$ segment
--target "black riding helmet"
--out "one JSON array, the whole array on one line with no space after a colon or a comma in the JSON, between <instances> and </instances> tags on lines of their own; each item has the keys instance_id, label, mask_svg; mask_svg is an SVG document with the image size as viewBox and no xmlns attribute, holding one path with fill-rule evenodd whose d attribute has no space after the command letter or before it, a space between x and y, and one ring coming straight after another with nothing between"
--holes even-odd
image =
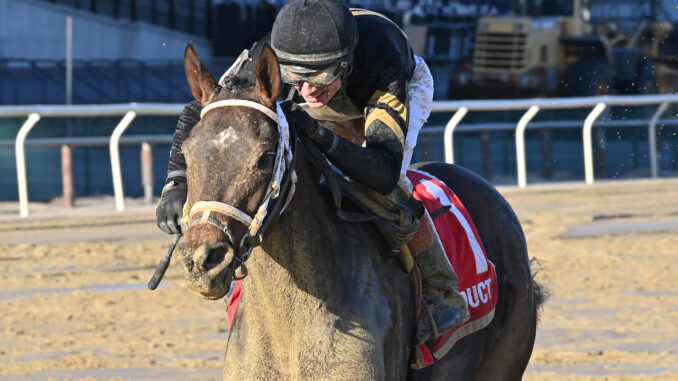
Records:
<instances>
[{"instance_id":1,"label":"black riding helmet","mask_svg":"<svg viewBox=\"0 0 678 381\"><path fill-rule=\"evenodd\" d=\"M271 36L271 45L278 57L281 67L282 78L284 82L296 85L306 82L313 85L322 86L329 84L339 77L350 73L352 64L352 54L358 40L358 32L355 19L344 3L340 0L290 0L280 11L273 25Z\"/></svg>"}]
</instances>

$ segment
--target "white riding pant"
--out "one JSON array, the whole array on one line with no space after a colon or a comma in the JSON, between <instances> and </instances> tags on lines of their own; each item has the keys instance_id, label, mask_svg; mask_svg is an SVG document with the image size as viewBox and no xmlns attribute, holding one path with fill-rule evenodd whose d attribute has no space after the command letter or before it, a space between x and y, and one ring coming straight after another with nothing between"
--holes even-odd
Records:
<instances>
[{"instance_id":1,"label":"white riding pant","mask_svg":"<svg viewBox=\"0 0 678 381\"><path fill-rule=\"evenodd\" d=\"M406 172L411 162L414 149L416 145L419 132L431 113L434 87L433 78L428 67L423 58L415 55L415 68L414 73L408 87L409 105L409 123L405 140L399 185L411 194L412 190L412 184L406 176Z\"/></svg>"}]
</instances>

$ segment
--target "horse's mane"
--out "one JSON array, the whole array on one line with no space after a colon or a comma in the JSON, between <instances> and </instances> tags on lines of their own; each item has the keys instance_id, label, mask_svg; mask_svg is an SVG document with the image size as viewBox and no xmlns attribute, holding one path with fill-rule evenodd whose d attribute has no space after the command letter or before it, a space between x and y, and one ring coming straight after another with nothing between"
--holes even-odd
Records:
<instances>
[{"instance_id":1,"label":"horse's mane","mask_svg":"<svg viewBox=\"0 0 678 381\"><path fill-rule=\"evenodd\" d=\"M234 95L238 95L255 86L255 81L253 76L245 74L233 75L229 75L224 78L220 84L223 87Z\"/></svg>"}]
</instances>

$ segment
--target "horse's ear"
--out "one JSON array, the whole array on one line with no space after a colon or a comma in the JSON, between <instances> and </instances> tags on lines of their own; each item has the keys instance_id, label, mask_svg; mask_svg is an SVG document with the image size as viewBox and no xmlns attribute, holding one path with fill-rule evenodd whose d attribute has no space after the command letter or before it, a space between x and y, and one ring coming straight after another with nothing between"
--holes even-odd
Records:
<instances>
[{"instance_id":1,"label":"horse's ear","mask_svg":"<svg viewBox=\"0 0 678 381\"><path fill-rule=\"evenodd\" d=\"M281 83L279 64L276 56L269 44L264 44L261 53L257 59L255 68L256 74L256 89L260 98L264 104L270 107L274 106L277 97L280 91Z\"/></svg>"},{"instance_id":2,"label":"horse's ear","mask_svg":"<svg viewBox=\"0 0 678 381\"><path fill-rule=\"evenodd\" d=\"M184 58L184 65L186 78L192 93L196 100L201 101L203 108L207 103L209 94L218 86L216 81L212 75L203 66L196 53L192 43L189 42L186 48Z\"/></svg>"}]
</instances>

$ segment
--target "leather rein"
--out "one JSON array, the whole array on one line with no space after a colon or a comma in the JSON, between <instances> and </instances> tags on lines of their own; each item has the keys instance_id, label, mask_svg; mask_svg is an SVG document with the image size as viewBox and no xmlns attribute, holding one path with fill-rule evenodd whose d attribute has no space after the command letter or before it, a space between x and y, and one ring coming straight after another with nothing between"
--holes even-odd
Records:
<instances>
[{"instance_id":1,"label":"leather rein","mask_svg":"<svg viewBox=\"0 0 678 381\"><path fill-rule=\"evenodd\" d=\"M297 139L295 129L290 129L279 104L276 104L277 113L262 104L252 101L231 99L218 101L207 105L201 112L201 119L208 112L215 109L225 107L247 107L255 109L263 113L277 124L279 136L272 176L264 197L255 215L251 217L245 212L231 205L218 201L200 201L195 203L187 214L184 210L184 224L189 228L195 225L205 223L213 225L222 231L234 247L235 251L234 260L238 261L233 271L240 267L240 276L233 279L243 279L247 274L247 269L244 264L250 256L253 248L260 245L267 229L273 220L283 212L293 197L297 180L297 175L294 169L296 158ZM235 220L246 226L247 230L236 246L233 234L224 223L211 216L211 213L219 213Z\"/></svg>"}]
</instances>

